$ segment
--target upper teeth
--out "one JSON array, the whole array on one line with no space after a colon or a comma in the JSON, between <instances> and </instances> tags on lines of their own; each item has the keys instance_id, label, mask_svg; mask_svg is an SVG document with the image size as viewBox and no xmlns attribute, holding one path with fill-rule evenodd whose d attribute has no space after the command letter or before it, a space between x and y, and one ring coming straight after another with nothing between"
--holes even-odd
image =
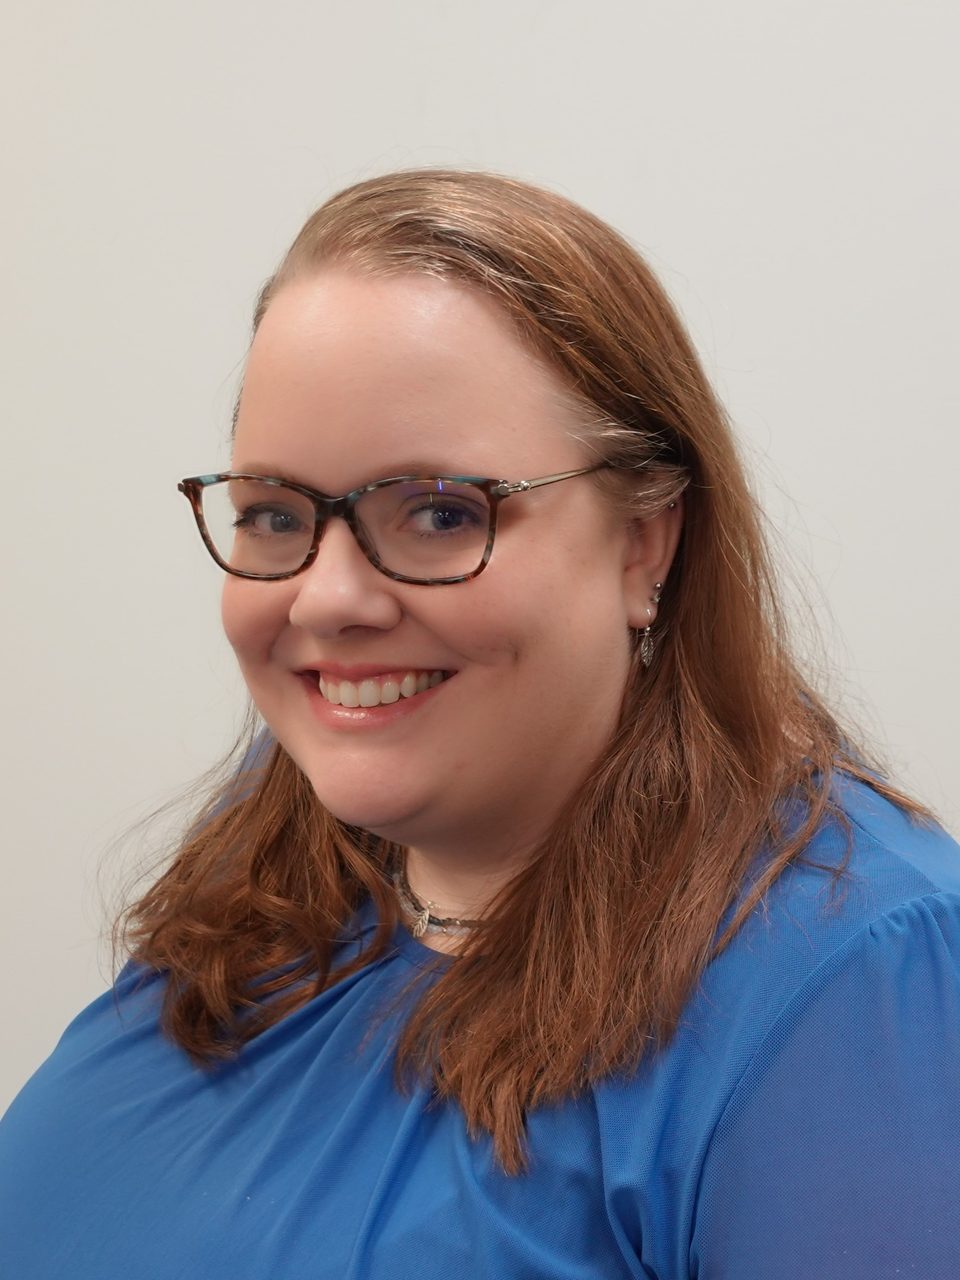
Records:
<instances>
[{"instance_id":1,"label":"upper teeth","mask_svg":"<svg viewBox=\"0 0 960 1280\"><path fill-rule=\"evenodd\" d=\"M409 698L441 683L445 677L443 670L429 671L409 671L404 674L392 673L363 680L357 683L344 679L337 681L320 674L318 682L321 694L329 702L347 707L373 707L397 702L401 697Z\"/></svg>"}]
</instances>

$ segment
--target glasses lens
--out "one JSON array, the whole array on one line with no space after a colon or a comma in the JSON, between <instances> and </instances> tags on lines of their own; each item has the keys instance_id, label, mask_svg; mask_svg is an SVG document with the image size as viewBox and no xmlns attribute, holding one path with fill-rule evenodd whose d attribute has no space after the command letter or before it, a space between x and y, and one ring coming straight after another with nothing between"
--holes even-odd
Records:
<instances>
[{"instance_id":1,"label":"glasses lens","mask_svg":"<svg viewBox=\"0 0 960 1280\"><path fill-rule=\"evenodd\" d=\"M209 536L222 560L232 568L248 573L270 575L293 571L302 565L310 550L316 521L315 507L308 498L285 486L257 480L234 479L205 487L201 490L203 519Z\"/></svg>"},{"instance_id":2,"label":"glasses lens","mask_svg":"<svg viewBox=\"0 0 960 1280\"><path fill-rule=\"evenodd\" d=\"M471 574L481 565L487 544L491 522L489 501L483 490L475 486L442 479L398 481L376 487L361 496L354 511L367 540L384 568L407 577L428 581Z\"/></svg>"}]
</instances>

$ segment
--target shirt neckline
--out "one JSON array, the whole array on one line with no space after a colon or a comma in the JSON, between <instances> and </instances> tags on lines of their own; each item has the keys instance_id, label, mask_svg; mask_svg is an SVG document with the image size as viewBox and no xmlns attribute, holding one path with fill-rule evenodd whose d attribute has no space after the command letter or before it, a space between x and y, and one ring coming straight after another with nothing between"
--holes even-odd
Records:
<instances>
[{"instance_id":1,"label":"shirt neckline","mask_svg":"<svg viewBox=\"0 0 960 1280\"><path fill-rule=\"evenodd\" d=\"M393 950L390 954L395 954L420 969L441 972L449 968L455 958L453 955L432 949L413 936L409 929L401 919L396 925L392 938ZM359 907L354 917L354 927L352 931L358 939L363 939L377 927L377 915L375 905L369 896Z\"/></svg>"}]
</instances>

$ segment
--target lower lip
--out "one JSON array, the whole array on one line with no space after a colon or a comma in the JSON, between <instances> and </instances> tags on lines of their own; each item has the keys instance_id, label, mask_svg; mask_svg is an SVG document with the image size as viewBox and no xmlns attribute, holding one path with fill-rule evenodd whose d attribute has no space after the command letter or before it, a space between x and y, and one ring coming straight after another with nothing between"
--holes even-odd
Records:
<instances>
[{"instance_id":1,"label":"lower lip","mask_svg":"<svg viewBox=\"0 0 960 1280\"><path fill-rule=\"evenodd\" d=\"M362 707L350 708L332 703L325 699L319 690L316 676L302 673L299 677L304 686L313 715L324 725L340 730L367 730L386 727L408 718L429 705L440 691L452 680L452 675L439 684L409 698L401 697L398 702L366 708Z\"/></svg>"}]
</instances>

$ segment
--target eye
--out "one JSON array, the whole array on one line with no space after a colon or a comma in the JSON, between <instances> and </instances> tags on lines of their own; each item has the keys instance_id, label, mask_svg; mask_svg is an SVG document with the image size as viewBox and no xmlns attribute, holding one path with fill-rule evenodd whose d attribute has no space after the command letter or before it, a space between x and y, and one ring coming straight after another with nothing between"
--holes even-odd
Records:
<instances>
[{"instance_id":1,"label":"eye","mask_svg":"<svg viewBox=\"0 0 960 1280\"><path fill-rule=\"evenodd\" d=\"M261 503L242 509L236 513L233 523L233 528L254 537L269 537L303 533L306 527L303 521L295 511L281 505Z\"/></svg>"},{"instance_id":2,"label":"eye","mask_svg":"<svg viewBox=\"0 0 960 1280\"><path fill-rule=\"evenodd\" d=\"M487 509L481 504L471 500L432 493L410 501L404 511L404 531L423 537L450 536L486 528L488 520Z\"/></svg>"}]
</instances>

